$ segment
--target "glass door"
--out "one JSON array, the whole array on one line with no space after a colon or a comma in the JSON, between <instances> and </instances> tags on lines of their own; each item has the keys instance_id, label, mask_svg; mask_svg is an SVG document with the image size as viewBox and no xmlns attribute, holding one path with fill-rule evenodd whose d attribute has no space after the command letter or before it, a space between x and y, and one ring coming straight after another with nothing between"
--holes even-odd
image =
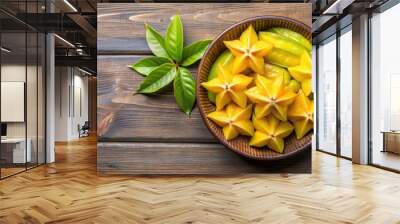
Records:
<instances>
[{"instance_id":1,"label":"glass door","mask_svg":"<svg viewBox=\"0 0 400 224\"><path fill-rule=\"evenodd\" d=\"M317 83L318 87L317 100L318 103L317 126L318 133L317 138L317 149L323 151L330 153L335 154L337 149L336 140L337 127L336 122L336 98L337 94L336 87L336 78L337 74L336 67L336 34L319 44L317 51L318 51L318 81Z\"/></svg>"}]
</instances>

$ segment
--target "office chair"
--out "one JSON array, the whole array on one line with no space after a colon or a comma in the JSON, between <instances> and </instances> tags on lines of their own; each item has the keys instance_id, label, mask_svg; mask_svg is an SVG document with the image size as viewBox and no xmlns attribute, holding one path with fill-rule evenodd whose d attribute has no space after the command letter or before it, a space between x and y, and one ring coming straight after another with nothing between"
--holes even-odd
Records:
<instances>
[{"instance_id":1,"label":"office chair","mask_svg":"<svg viewBox=\"0 0 400 224\"><path fill-rule=\"evenodd\" d=\"M79 124L78 126L79 132L79 138L84 137L85 137L89 136L89 132L90 128L89 121L85 121L84 125L81 128Z\"/></svg>"}]
</instances>

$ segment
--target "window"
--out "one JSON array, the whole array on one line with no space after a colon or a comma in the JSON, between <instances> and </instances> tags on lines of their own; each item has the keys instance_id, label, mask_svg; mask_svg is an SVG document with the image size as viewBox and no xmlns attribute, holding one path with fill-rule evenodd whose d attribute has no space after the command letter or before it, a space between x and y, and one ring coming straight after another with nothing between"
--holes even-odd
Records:
<instances>
[{"instance_id":1,"label":"window","mask_svg":"<svg viewBox=\"0 0 400 224\"><path fill-rule=\"evenodd\" d=\"M336 45L336 36L333 36L319 45L318 52L318 96L318 134L317 138L318 143L317 147L320 150L332 153L336 153L336 94Z\"/></svg>"},{"instance_id":2,"label":"window","mask_svg":"<svg viewBox=\"0 0 400 224\"><path fill-rule=\"evenodd\" d=\"M342 30L340 38L340 94L340 147L340 154L345 157L352 158L352 33L351 26L349 26L343 30Z\"/></svg>"},{"instance_id":3,"label":"window","mask_svg":"<svg viewBox=\"0 0 400 224\"><path fill-rule=\"evenodd\" d=\"M373 164L397 170L400 170L400 151L399 147L400 139L400 102L398 98L400 94L400 70L398 52L400 52L400 46L398 42L400 34L394 27L398 27L398 21L400 21L400 6L399 4L379 14L374 14L371 20L371 70L370 85L371 89L370 102L370 139L372 143L370 154L370 160Z\"/></svg>"}]
</instances>

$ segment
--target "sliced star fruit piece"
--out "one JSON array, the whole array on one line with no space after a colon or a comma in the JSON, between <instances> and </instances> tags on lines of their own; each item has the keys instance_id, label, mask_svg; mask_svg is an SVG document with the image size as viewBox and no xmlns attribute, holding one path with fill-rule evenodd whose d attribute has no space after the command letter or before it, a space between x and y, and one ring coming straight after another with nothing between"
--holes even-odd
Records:
<instances>
[{"instance_id":1,"label":"sliced star fruit piece","mask_svg":"<svg viewBox=\"0 0 400 224\"><path fill-rule=\"evenodd\" d=\"M250 120L252 113L252 106L248 105L245 109L239 107L232 103L228 104L224 110L212 112L206 116L218 125L218 126L222 127L224 136L226 140L231 140L235 138L240 135L253 136L254 132L253 124Z\"/></svg>"},{"instance_id":2,"label":"sliced star fruit piece","mask_svg":"<svg viewBox=\"0 0 400 224\"><path fill-rule=\"evenodd\" d=\"M218 67L221 65L225 67L229 70L233 69L232 68L232 62L234 57L230 51L229 50L225 50L216 60L212 66L209 73L208 80L211 80L217 77L218 71ZM214 93L208 92L208 97L211 102L215 104L216 97Z\"/></svg>"},{"instance_id":3,"label":"sliced star fruit piece","mask_svg":"<svg viewBox=\"0 0 400 224\"><path fill-rule=\"evenodd\" d=\"M302 138L313 128L314 117L314 101L309 99L304 93L301 89L296 98L291 106L289 107L288 112L288 116L289 120L294 124L297 139L301 139Z\"/></svg>"},{"instance_id":4,"label":"sliced star fruit piece","mask_svg":"<svg viewBox=\"0 0 400 224\"><path fill-rule=\"evenodd\" d=\"M301 83L301 87L304 92L305 95L308 96L311 94L312 90L312 81L311 83L312 75L312 64L310 55L308 53L304 53L301 57L300 64L296 66L292 67L289 67L288 69L292 77L296 80Z\"/></svg>"},{"instance_id":5,"label":"sliced star fruit piece","mask_svg":"<svg viewBox=\"0 0 400 224\"><path fill-rule=\"evenodd\" d=\"M279 119L283 121L287 121L287 110L288 106L292 103L295 98L297 94L290 90L286 88L284 84L283 77L279 77L273 80L264 77L258 74L255 79L256 86L249 89L245 93L252 102L256 104L255 109L255 114L256 118L260 118L273 114Z\"/></svg>"},{"instance_id":6,"label":"sliced star fruit piece","mask_svg":"<svg viewBox=\"0 0 400 224\"><path fill-rule=\"evenodd\" d=\"M259 41L257 34L252 25L250 25L241 35L239 40L224 41L225 46L228 48L235 57L232 66L233 73L238 73L242 72L248 68L251 68L255 72L259 74L264 74L264 57L272 50L273 46L272 44L264 41Z\"/></svg>"},{"instance_id":7,"label":"sliced star fruit piece","mask_svg":"<svg viewBox=\"0 0 400 224\"><path fill-rule=\"evenodd\" d=\"M283 153L284 149L284 138L290 135L293 130L293 126L288 122L284 122L280 121L273 116L267 116L269 117L258 119L253 116L253 124L256 130L253 136L250 141L249 145L256 147L262 147L266 146L271 149L279 153Z\"/></svg>"},{"instance_id":8,"label":"sliced star fruit piece","mask_svg":"<svg viewBox=\"0 0 400 224\"><path fill-rule=\"evenodd\" d=\"M200 83L205 88L210 92L216 94L216 106L217 110L222 110L224 107L226 105L232 101L236 103L236 104L244 109L247 105L247 98L245 94L244 95L244 90L246 90L248 85L252 82L252 78L245 75L239 74L232 74L230 70L220 64L218 72L217 77L207 82Z\"/></svg>"}]
</instances>

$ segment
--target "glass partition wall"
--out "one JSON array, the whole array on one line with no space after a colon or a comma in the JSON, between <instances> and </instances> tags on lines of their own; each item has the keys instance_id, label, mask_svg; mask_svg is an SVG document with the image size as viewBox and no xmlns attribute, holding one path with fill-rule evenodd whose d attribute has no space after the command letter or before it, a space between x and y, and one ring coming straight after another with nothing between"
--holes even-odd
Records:
<instances>
[{"instance_id":1,"label":"glass partition wall","mask_svg":"<svg viewBox=\"0 0 400 224\"><path fill-rule=\"evenodd\" d=\"M352 157L352 148L351 144L352 140L352 77L352 30L350 25L328 38L321 42L317 46L316 57L317 95L317 117L316 128L317 132L316 145L317 150L349 159Z\"/></svg>"},{"instance_id":2,"label":"glass partition wall","mask_svg":"<svg viewBox=\"0 0 400 224\"><path fill-rule=\"evenodd\" d=\"M0 178L2 179L15 174L45 163L45 60L46 56L45 47L45 34L38 31L20 21L10 13L0 11L0 45L1 49L0 68L1 95L0 100L1 141L0 148ZM18 6L21 11L33 13L38 12L39 8L38 1L31 2L25 1L19 1Z\"/></svg>"}]
</instances>

